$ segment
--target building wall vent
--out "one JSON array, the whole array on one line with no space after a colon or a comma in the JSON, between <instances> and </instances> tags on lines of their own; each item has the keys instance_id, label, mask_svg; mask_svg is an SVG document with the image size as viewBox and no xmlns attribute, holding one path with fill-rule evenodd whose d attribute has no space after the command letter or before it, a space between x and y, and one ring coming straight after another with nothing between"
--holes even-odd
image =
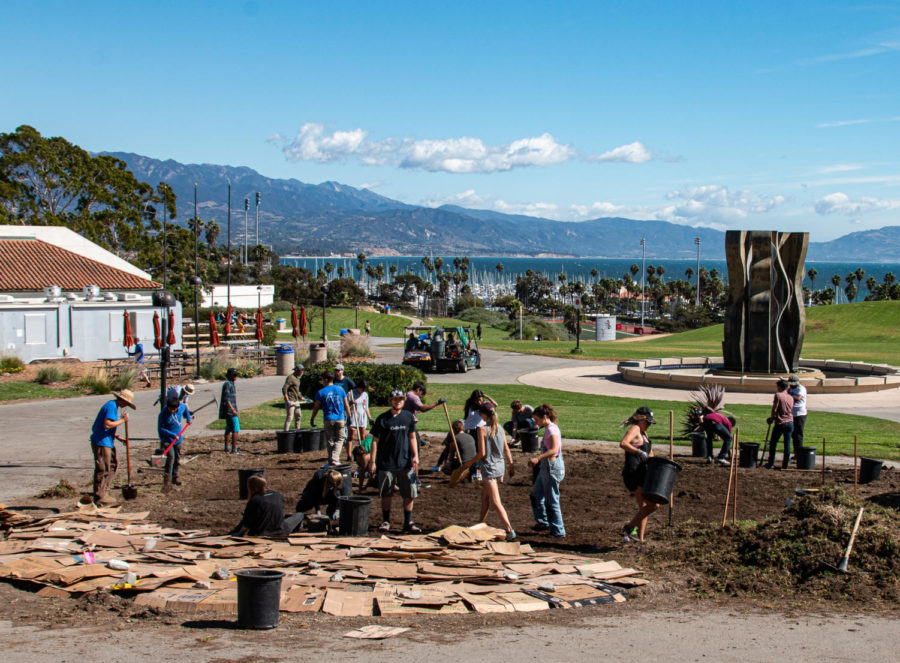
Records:
<instances>
[{"instance_id":1,"label":"building wall vent","mask_svg":"<svg viewBox=\"0 0 900 663\"><path fill-rule=\"evenodd\" d=\"M99 298L100 294L100 289L98 285L90 285L83 287L82 292L86 300L93 300Z\"/></svg>"}]
</instances>

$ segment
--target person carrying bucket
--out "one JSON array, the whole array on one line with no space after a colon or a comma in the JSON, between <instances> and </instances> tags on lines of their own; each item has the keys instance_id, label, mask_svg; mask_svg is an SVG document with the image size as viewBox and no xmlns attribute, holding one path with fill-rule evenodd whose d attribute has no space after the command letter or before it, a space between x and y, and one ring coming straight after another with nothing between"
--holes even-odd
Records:
<instances>
[{"instance_id":1,"label":"person carrying bucket","mask_svg":"<svg viewBox=\"0 0 900 663\"><path fill-rule=\"evenodd\" d=\"M622 474L626 488L634 496L638 506L638 510L634 517L623 527L624 542L643 541L648 516L658 509L659 505L644 498L643 487L647 472L647 459L652 456L652 444L647 434L648 427L656 422L649 407L641 406L622 424L627 430L619 445L625 452L625 462Z\"/></svg>"}]
</instances>

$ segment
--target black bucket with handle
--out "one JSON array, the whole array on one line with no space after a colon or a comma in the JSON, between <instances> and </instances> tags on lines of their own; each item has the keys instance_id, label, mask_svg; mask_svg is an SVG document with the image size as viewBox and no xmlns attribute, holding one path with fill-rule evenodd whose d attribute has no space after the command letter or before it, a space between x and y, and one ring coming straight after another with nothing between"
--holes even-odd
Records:
<instances>
[{"instance_id":1,"label":"black bucket with handle","mask_svg":"<svg viewBox=\"0 0 900 663\"><path fill-rule=\"evenodd\" d=\"M883 461L871 458L861 457L860 460L860 466L858 478L858 482L861 484L866 484L879 479L883 466Z\"/></svg>"},{"instance_id":2,"label":"black bucket with handle","mask_svg":"<svg viewBox=\"0 0 900 663\"><path fill-rule=\"evenodd\" d=\"M811 470L815 469L816 453L816 447L809 447L803 446L795 450L797 469L806 470Z\"/></svg>"},{"instance_id":3,"label":"black bucket with handle","mask_svg":"<svg viewBox=\"0 0 900 663\"><path fill-rule=\"evenodd\" d=\"M368 535L370 508L372 499L368 497L354 496L342 496L338 498L340 511L339 528L341 536L349 536L360 537Z\"/></svg>"},{"instance_id":4,"label":"black bucket with handle","mask_svg":"<svg viewBox=\"0 0 900 663\"><path fill-rule=\"evenodd\" d=\"M668 504L671 499L672 492L678 473L682 470L682 466L675 462L661 457L650 457L647 461L647 471L642 493L643 497L649 501L662 505Z\"/></svg>"},{"instance_id":5,"label":"black bucket with handle","mask_svg":"<svg viewBox=\"0 0 900 663\"><path fill-rule=\"evenodd\" d=\"M521 449L523 453L533 454L534 453L538 453L540 448L539 435L539 429L533 429L529 430L519 430L518 433L521 443Z\"/></svg>"},{"instance_id":6,"label":"black bucket with handle","mask_svg":"<svg viewBox=\"0 0 900 663\"><path fill-rule=\"evenodd\" d=\"M283 572L271 569L246 569L235 571L237 580L237 595L238 627L244 629L270 629L278 626L282 578L286 575Z\"/></svg>"},{"instance_id":7,"label":"black bucket with handle","mask_svg":"<svg viewBox=\"0 0 900 663\"><path fill-rule=\"evenodd\" d=\"M739 467L744 468L753 468L757 467L757 460L759 453L760 443L741 442L739 446Z\"/></svg>"},{"instance_id":8,"label":"black bucket with handle","mask_svg":"<svg viewBox=\"0 0 900 663\"><path fill-rule=\"evenodd\" d=\"M276 433L277 441L277 453L295 453L295 448L296 430L289 430L287 431L279 431Z\"/></svg>"},{"instance_id":9,"label":"black bucket with handle","mask_svg":"<svg viewBox=\"0 0 900 663\"><path fill-rule=\"evenodd\" d=\"M239 495L240 499L245 500L248 498L249 494L247 485L247 481L251 476L258 475L264 475L265 470L261 468L256 468L254 469L238 469L239 483Z\"/></svg>"}]
</instances>

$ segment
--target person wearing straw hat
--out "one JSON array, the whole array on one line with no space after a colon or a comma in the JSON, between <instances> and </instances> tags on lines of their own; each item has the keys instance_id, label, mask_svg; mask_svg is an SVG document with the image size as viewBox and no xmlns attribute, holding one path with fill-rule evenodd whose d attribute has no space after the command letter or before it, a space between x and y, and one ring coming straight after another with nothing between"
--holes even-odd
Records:
<instances>
[{"instance_id":1,"label":"person wearing straw hat","mask_svg":"<svg viewBox=\"0 0 900 663\"><path fill-rule=\"evenodd\" d=\"M643 405L621 424L628 428L619 446L625 451L625 463L622 474L625 485L635 498L638 505L638 512L623 528L625 542L636 541L643 542L647 520L650 514L658 509L659 505L644 499L642 492L647 470L647 459L652 456L652 444L647 434L649 426L656 423L651 409Z\"/></svg>"},{"instance_id":2,"label":"person wearing straw hat","mask_svg":"<svg viewBox=\"0 0 900 663\"><path fill-rule=\"evenodd\" d=\"M127 407L136 409L133 392L127 388L117 392L112 392L113 399L105 402L94 419L90 439L94 462L92 501L96 504L107 505L116 503L115 499L106 494L117 467L117 461L114 443L116 439L124 443L125 439L116 434L117 426L128 423L129 417L127 412L120 413L121 409Z\"/></svg>"}]
</instances>

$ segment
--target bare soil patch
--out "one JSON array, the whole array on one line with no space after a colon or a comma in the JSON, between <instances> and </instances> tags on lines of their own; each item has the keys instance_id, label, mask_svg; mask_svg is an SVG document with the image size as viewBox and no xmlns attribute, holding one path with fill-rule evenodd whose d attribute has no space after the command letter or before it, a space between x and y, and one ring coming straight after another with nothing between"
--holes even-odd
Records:
<instances>
[{"instance_id":1,"label":"bare soil patch","mask_svg":"<svg viewBox=\"0 0 900 663\"><path fill-rule=\"evenodd\" d=\"M820 487L821 474L751 469L739 470L738 524L721 527L729 471L697 459L675 456L684 468L676 482L673 527L668 526L668 506L651 516L645 544L623 543L619 530L637 508L621 482L621 452L573 445L565 447L566 475L561 491L568 538L559 541L529 530L533 522L528 495L532 483L524 454L514 451L518 473L500 489L503 502L522 541L545 551L575 552L643 569L652 584L629 591L630 602L616 609L634 610L634 606L681 609L686 605L723 604L734 610L866 611L896 615L900 597L900 475L887 467L877 482L860 487L859 500L852 497L852 470L836 470L826 475L825 491L799 499L794 489ZM202 528L219 535L228 532L239 520L245 503L238 497L238 468L262 468L273 489L283 493L289 513L312 473L325 463L325 453L277 454L274 433L242 436L242 457L223 454L219 437L185 441L182 476L185 484L166 495L161 492L162 476L141 458L132 479L140 494L126 508L136 511L149 510L151 521L185 529ZM155 610L135 609L130 600L108 595L69 599L41 599L0 584L0 601L7 597L12 617L61 624L75 621L100 623L109 618L182 623L185 617ZM427 532L453 524L471 525L478 517L480 491L477 482L449 488L445 475L422 472L425 487L415 505L415 519ZM577 622L585 611L552 611L535 615L470 615L417 618L421 626L436 618L445 632L471 629L472 625L519 624L534 620L544 624ZM827 571L822 563L838 565L859 505L867 507L850 563L850 576ZM283 615L286 622L309 626L330 623L328 615ZM433 465L441 452L436 440L422 451L424 468ZM378 501L374 501L370 521L372 534L381 517ZM68 506L72 500L34 500L30 504ZM393 523L400 524L400 503L395 499ZM341 628L353 626L354 620L341 620ZM787 499L796 500L793 508L785 509ZM499 525L493 513L488 523ZM371 488L362 494L377 497ZM407 620L385 621L405 625Z\"/></svg>"}]
</instances>

